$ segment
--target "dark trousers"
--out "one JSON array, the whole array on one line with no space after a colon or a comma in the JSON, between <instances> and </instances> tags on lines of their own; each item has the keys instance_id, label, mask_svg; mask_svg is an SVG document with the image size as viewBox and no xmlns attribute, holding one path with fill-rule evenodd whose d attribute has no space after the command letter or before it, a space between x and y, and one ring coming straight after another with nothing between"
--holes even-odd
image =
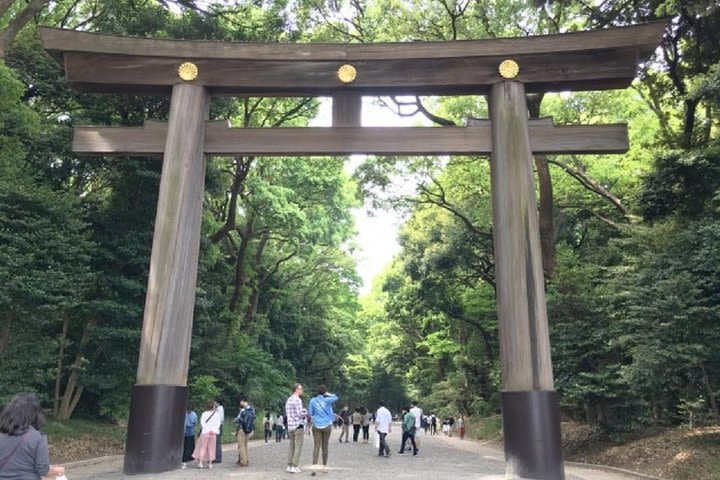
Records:
<instances>
[{"instance_id":1,"label":"dark trousers","mask_svg":"<svg viewBox=\"0 0 720 480\"><path fill-rule=\"evenodd\" d=\"M369 439L369 425L364 425L362 426L363 434L363 439L366 443Z\"/></svg>"},{"instance_id":2,"label":"dark trousers","mask_svg":"<svg viewBox=\"0 0 720 480\"><path fill-rule=\"evenodd\" d=\"M403 431L402 440L402 441L399 453L403 453L405 449L406 441L409 439L413 448L413 455L417 454L417 448L416 443L414 437L414 433L406 432L408 431Z\"/></svg>"},{"instance_id":3,"label":"dark trousers","mask_svg":"<svg viewBox=\"0 0 720 480\"><path fill-rule=\"evenodd\" d=\"M222 461L222 443L223 429L224 429L222 424L221 423L219 431L219 435L217 436L216 449L216 454L215 459L212 463L221 463Z\"/></svg>"},{"instance_id":4,"label":"dark trousers","mask_svg":"<svg viewBox=\"0 0 720 480\"><path fill-rule=\"evenodd\" d=\"M386 441L386 439L387 433L378 432L380 440L379 455L390 455L390 449Z\"/></svg>"},{"instance_id":5,"label":"dark trousers","mask_svg":"<svg viewBox=\"0 0 720 480\"><path fill-rule=\"evenodd\" d=\"M361 425L359 425L353 424L353 442L357 442L358 440L359 433L361 428Z\"/></svg>"},{"instance_id":6,"label":"dark trousers","mask_svg":"<svg viewBox=\"0 0 720 480\"><path fill-rule=\"evenodd\" d=\"M183 453L182 462L189 462L194 460L192 454L195 448L195 438L194 434L189 436L184 436Z\"/></svg>"}]
</instances>

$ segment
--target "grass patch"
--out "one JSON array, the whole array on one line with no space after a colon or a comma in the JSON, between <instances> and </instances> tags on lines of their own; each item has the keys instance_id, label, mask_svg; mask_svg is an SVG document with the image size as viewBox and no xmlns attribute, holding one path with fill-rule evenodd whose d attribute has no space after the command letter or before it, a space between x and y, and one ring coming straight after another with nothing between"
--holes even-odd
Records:
<instances>
[{"instance_id":1,"label":"grass patch","mask_svg":"<svg viewBox=\"0 0 720 480\"><path fill-rule=\"evenodd\" d=\"M489 417L472 417L466 418L466 437L484 441L498 441L502 439L502 420L500 415L497 415Z\"/></svg>"},{"instance_id":2,"label":"grass patch","mask_svg":"<svg viewBox=\"0 0 720 480\"><path fill-rule=\"evenodd\" d=\"M72 419L62 422L49 418L47 424L42 428L42 432L46 434L51 441L54 440L77 439L87 437L106 437L124 443L126 436L126 428L116 424L92 422L84 420Z\"/></svg>"}]
</instances>

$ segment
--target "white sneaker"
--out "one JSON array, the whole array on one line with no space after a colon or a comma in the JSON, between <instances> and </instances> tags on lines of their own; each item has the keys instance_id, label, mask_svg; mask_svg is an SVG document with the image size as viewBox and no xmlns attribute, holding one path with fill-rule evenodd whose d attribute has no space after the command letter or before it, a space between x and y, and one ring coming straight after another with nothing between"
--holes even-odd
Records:
<instances>
[{"instance_id":1,"label":"white sneaker","mask_svg":"<svg viewBox=\"0 0 720 480\"><path fill-rule=\"evenodd\" d=\"M291 472L292 473L301 473L301 469L297 467L292 467Z\"/></svg>"},{"instance_id":2,"label":"white sneaker","mask_svg":"<svg viewBox=\"0 0 720 480\"><path fill-rule=\"evenodd\" d=\"M293 467L289 466L286 468L286 472L291 473L295 473L293 472L292 472L292 468Z\"/></svg>"},{"instance_id":3,"label":"white sneaker","mask_svg":"<svg viewBox=\"0 0 720 480\"><path fill-rule=\"evenodd\" d=\"M184 461L182 464L182 467L180 468L185 469L187 468L187 465Z\"/></svg>"}]
</instances>

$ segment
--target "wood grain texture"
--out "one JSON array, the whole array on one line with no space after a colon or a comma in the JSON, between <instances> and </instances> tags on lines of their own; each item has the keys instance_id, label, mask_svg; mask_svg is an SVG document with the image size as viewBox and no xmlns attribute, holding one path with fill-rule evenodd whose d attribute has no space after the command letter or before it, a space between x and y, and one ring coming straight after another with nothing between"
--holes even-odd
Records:
<instances>
[{"instance_id":1,"label":"wood grain texture","mask_svg":"<svg viewBox=\"0 0 720 480\"><path fill-rule=\"evenodd\" d=\"M332 96L332 125L336 127L360 127L362 124L362 96L354 93L339 92Z\"/></svg>"},{"instance_id":2,"label":"wood grain texture","mask_svg":"<svg viewBox=\"0 0 720 480\"><path fill-rule=\"evenodd\" d=\"M503 391L554 390L539 234L539 225L534 185L531 147L524 87L520 82L506 82L494 86L490 95L490 109L492 130L491 178L498 323L499 322Z\"/></svg>"},{"instance_id":3,"label":"wood grain texture","mask_svg":"<svg viewBox=\"0 0 720 480\"><path fill-rule=\"evenodd\" d=\"M236 155L240 154L277 156L338 155L362 154L393 155L458 155L487 154L491 152L491 128L489 123L472 120L468 127L371 127L249 128L228 128L227 122L207 122L204 151L208 155ZM551 121L531 121L530 126L531 148L534 153L558 154L563 153L625 153L628 149L627 125L554 126ZM75 127L72 149L77 154L133 155L163 155L167 123L147 121L145 127Z\"/></svg>"},{"instance_id":4,"label":"wood grain texture","mask_svg":"<svg viewBox=\"0 0 720 480\"><path fill-rule=\"evenodd\" d=\"M136 384L186 385L194 308L205 170L203 148L209 104L209 95L204 88L194 85L177 85L173 90L168 124L164 128L167 132L149 273Z\"/></svg>"},{"instance_id":5,"label":"wood grain texture","mask_svg":"<svg viewBox=\"0 0 720 480\"><path fill-rule=\"evenodd\" d=\"M487 93L492 85L502 80L498 72L499 63L510 57L520 64L520 73L516 80L526 84L526 91L595 90L627 87L634 77L638 62L650 55L660 42L665 23L565 34L504 39L445 42L419 42L363 45L357 44L263 44L179 41L122 37L61 30L40 29L45 48L64 64L67 78L79 90L103 92L167 93L178 82L177 67L187 60L199 67L199 77L192 82L204 86L213 94L281 96L304 95L319 96L351 91L366 95L433 94L468 94ZM345 85L337 77L337 68L349 62L357 69L357 78Z\"/></svg>"}]
</instances>

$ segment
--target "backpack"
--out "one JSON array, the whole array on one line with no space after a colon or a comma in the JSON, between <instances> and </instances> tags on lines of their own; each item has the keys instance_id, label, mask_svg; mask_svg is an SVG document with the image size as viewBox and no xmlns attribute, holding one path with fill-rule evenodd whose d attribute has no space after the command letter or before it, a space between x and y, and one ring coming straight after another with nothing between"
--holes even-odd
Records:
<instances>
[{"instance_id":1,"label":"backpack","mask_svg":"<svg viewBox=\"0 0 720 480\"><path fill-rule=\"evenodd\" d=\"M250 433L254 431L255 425L256 416L255 411L252 407L248 406L249 407L244 408L240 414L238 422L238 427L242 429L245 433Z\"/></svg>"}]
</instances>

